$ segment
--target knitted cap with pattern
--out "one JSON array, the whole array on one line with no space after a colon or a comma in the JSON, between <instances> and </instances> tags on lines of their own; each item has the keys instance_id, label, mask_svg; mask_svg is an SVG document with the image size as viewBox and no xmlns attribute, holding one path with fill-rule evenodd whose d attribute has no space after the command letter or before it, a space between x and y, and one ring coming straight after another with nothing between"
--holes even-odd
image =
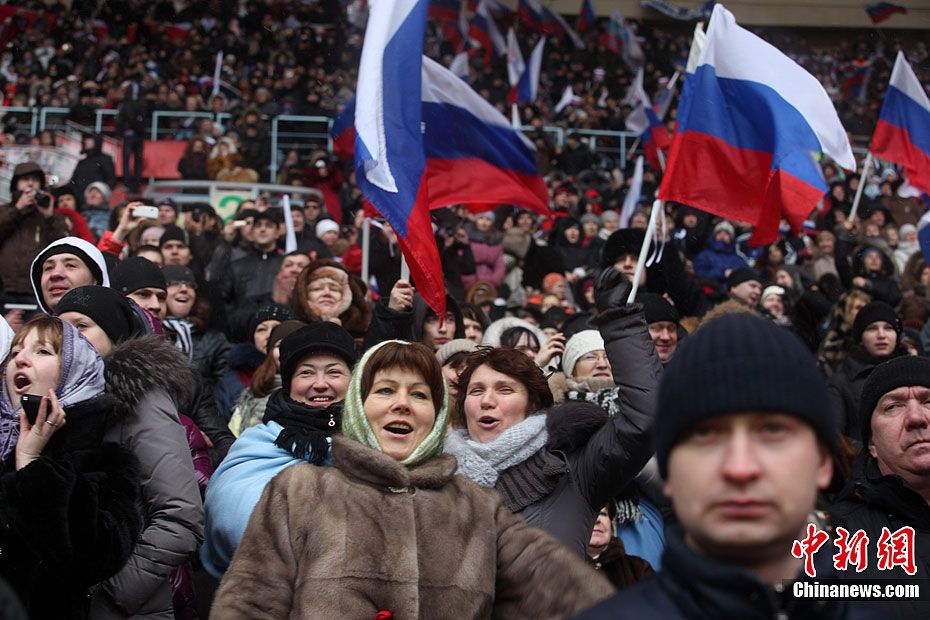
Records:
<instances>
[{"instance_id":1,"label":"knitted cap with pattern","mask_svg":"<svg viewBox=\"0 0 930 620\"><path fill-rule=\"evenodd\" d=\"M676 444L697 424L711 418L739 412L776 412L796 416L811 426L821 441L835 453L838 445L838 433L825 382L812 355L797 336L767 320L741 313L725 315L712 320L683 342L666 368L660 384L654 431L656 454L661 474L666 477L669 454Z\"/></svg>"}]
</instances>

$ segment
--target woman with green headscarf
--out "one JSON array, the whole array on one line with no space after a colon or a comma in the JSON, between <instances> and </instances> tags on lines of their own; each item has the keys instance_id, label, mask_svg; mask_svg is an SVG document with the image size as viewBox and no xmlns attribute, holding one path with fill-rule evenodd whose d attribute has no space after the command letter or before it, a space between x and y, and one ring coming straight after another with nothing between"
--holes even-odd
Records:
<instances>
[{"instance_id":1,"label":"woman with green headscarf","mask_svg":"<svg viewBox=\"0 0 930 620\"><path fill-rule=\"evenodd\" d=\"M422 344L388 341L371 348L354 369L342 413L342 435L333 435L333 468L293 465L274 478L267 486L217 594L211 618L342 618L371 620L384 611L397 620L419 618L565 618L609 595L612 587L577 556L543 532L528 526L503 505L497 493L481 488L456 473L456 459L441 452L448 423L447 392L440 364L432 352Z\"/></svg>"}]
</instances>

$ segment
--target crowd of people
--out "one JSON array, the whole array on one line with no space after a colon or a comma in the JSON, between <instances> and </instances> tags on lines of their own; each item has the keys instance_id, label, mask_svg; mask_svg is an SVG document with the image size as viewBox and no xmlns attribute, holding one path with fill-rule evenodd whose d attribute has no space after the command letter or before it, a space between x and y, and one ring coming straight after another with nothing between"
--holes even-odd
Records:
<instances>
[{"instance_id":1,"label":"crowd of people","mask_svg":"<svg viewBox=\"0 0 930 620\"><path fill-rule=\"evenodd\" d=\"M860 602L798 598L785 583L798 578L840 583L865 577L906 584L930 572L930 270L915 228L930 204L907 193L894 166L866 170L857 217L850 212L860 178L822 162L830 189L800 232L784 227L775 244L750 247L751 226L666 202L644 265L639 265L660 172L646 168L640 204L621 227L626 166L607 171L576 135L559 151L535 140L551 194L548 216L506 204L484 212L461 206L432 212L444 277L446 313L438 314L402 272L398 238L388 223L373 219L367 281L359 231L365 214L350 170L321 148L309 163L290 153L279 180L319 189L290 203L297 250L285 251L285 213L267 193L243 202L225 223L210 204L155 200L156 214L135 194L135 173L124 174L129 200L110 199L119 177L96 135L88 135L76 174L55 188L37 162L13 168L9 204L0 204L0 358L0 591L11 616L49 618L414 618L418 617L593 618L926 618L929 606L915 599ZM235 112L233 124L180 123L174 137L190 141L178 169L189 178L260 180L268 165L265 119L277 113L334 114L351 93L361 40L334 3L74 3L71 13L37 12L4 53L0 74L9 95L72 108L75 118L105 104L120 107L124 135L138 111L162 106ZM563 122L575 127L619 128L629 70L603 50L578 52L557 38L547 54L543 91L554 97L567 84L587 97L559 120L546 100L523 109L527 124ZM794 40L802 60L836 96L851 133L868 135L884 83L879 60L863 104L843 94L842 73L866 48L814 52ZM641 25L652 90L681 63L689 38ZM816 545L810 527L830 539L863 531L870 546L865 570L835 564L833 543ZM217 51L224 51L224 77L239 93L203 101L202 81ZM476 89L503 106L504 74L473 59ZM192 22L182 43L150 23ZM452 51L438 28L429 42L439 56ZM898 552L882 565L873 551L894 543ZM601 83L612 95L599 104Z\"/></svg>"}]
</instances>

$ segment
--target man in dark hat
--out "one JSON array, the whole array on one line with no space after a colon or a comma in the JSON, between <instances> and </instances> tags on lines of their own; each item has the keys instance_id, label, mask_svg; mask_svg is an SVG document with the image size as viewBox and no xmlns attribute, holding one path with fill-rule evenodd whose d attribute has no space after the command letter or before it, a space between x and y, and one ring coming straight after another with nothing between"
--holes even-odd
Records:
<instances>
[{"instance_id":1,"label":"man in dark hat","mask_svg":"<svg viewBox=\"0 0 930 620\"><path fill-rule=\"evenodd\" d=\"M110 277L111 281L111 287L124 296L130 298L154 317L160 321L165 319L167 311L167 283L164 275L159 267L147 259L139 256L128 258L121 262L113 271Z\"/></svg>"},{"instance_id":2,"label":"man in dark hat","mask_svg":"<svg viewBox=\"0 0 930 620\"><path fill-rule=\"evenodd\" d=\"M176 265L189 266L193 258L190 246L190 240L187 231L175 225L170 225L165 227L165 231L159 241L159 247L162 253L163 260L165 265Z\"/></svg>"},{"instance_id":3,"label":"man in dark hat","mask_svg":"<svg viewBox=\"0 0 930 620\"><path fill-rule=\"evenodd\" d=\"M762 291L761 277L757 271L748 267L732 270L727 277L727 285L731 298L751 308L755 308L760 303Z\"/></svg>"},{"instance_id":4,"label":"man in dark hat","mask_svg":"<svg viewBox=\"0 0 930 620\"><path fill-rule=\"evenodd\" d=\"M863 448L846 483L830 513L835 525L844 527L852 534L861 530L877 545L880 555L883 544L910 545L901 558L902 562L884 570L872 557L863 572L850 572L855 579L925 579L930 572L930 359L905 355L880 364L870 374L863 389L860 404L860 428ZM930 617L930 602L901 599L887 602L887 617L913 619ZM906 528L911 528L909 537Z\"/></svg>"},{"instance_id":5,"label":"man in dark hat","mask_svg":"<svg viewBox=\"0 0 930 620\"><path fill-rule=\"evenodd\" d=\"M275 279L284 257L277 247L280 225L283 221L282 209L270 208L263 211L255 211L253 215L251 254L232 262L222 287L223 297L231 314L238 307L245 305L254 305L254 300L269 295L272 291Z\"/></svg>"},{"instance_id":6,"label":"man in dark hat","mask_svg":"<svg viewBox=\"0 0 930 620\"><path fill-rule=\"evenodd\" d=\"M55 200L47 190L45 174L37 163L29 162L16 165L10 185L11 203L0 205L0 279L3 285L3 304L35 304L35 294L31 292L30 265L40 250L54 241L67 235L67 223L64 217L55 213Z\"/></svg>"},{"instance_id":7,"label":"man in dark hat","mask_svg":"<svg viewBox=\"0 0 930 620\"><path fill-rule=\"evenodd\" d=\"M680 317L676 308L663 297L654 293L644 293L637 296L637 302L643 304L645 318L651 338L655 346L658 355L663 365L670 362L678 346L680 327Z\"/></svg>"},{"instance_id":8,"label":"man in dark hat","mask_svg":"<svg viewBox=\"0 0 930 620\"><path fill-rule=\"evenodd\" d=\"M733 314L713 319L685 341L662 376L654 428L656 458L679 523L667 531L667 545L662 560L662 571L580 615L582 619L655 618L780 618L868 618L867 609L845 601L824 602L813 598L791 598L792 590L784 591L783 581L802 578L806 561L793 553L795 541L804 539L817 494L830 484L838 439L822 378L813 358L799 338L763 319L744 314ZM837 578L831 551L824 549L812 557L818 580Z\"/></svg>"},{"instance_id":9,"label":"man in dark hat","mask_svg":"<svg viewBox=\"0 0 930 620\"><path fill-rule=\"evenodd\" d=\"M686 272L678 250L671 244L666 244L661 259L651 266L643 269L640 279L640 290L669 295L682 316L702 316L710 308L710 303L700 288ZM612 267L625 275L632 281L635 275L639 254L645 238L645 230L627 228L618 230L608 237L601 252L601 269Z\"/></svg>"}]
</instances>

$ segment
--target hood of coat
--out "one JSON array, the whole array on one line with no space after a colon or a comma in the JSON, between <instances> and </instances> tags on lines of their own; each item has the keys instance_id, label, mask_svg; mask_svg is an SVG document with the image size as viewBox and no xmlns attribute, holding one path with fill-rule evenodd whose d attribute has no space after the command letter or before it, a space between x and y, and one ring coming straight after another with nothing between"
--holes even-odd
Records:
<instances>
[{"instance_id":1,"label":"hood of coat","mask_svg":"<svg viewBox=\"0 0 930 620\"><path fill-rule=\"evenodd\" d=\"M150 335L139 338L130 339L118 344L104 360L107 391L118 399L117 414L122 417L130 414L146 394L155 389L163 389L179 404L191 402L197 379L193 370L184 354L176 347L155 335Z\"/></svg>"},{"instance_id":2,"label":"hood of coat","mask_svg":"<svg viewBox=\"0 0 930 620\"><path fill-rule=\"evenodd\" d=\"M104 256L96 246L80 238L70 236L54 241L41 251L32 262L30 271L33 290L39 305L43 311L50 314L52 310L46 303L42 294L41 287L42 266L47 258L56 254L67 253L76 255L86 264L97 280L97 285L108 288L110 284L107 265Z\"/></svg>"},{"instance_id":3,"label":"hood of coat","mask_svg":"<svg viewBox=\"0 0 930 620\"><path fill-rule=\"evenodd\" d=\"M427 316L432 311L419 293L415 293L413 303L413 335L414 341L421 341L423 334L423 326ZM454 315L455 319L455 327L454 334L450 339L464 338L464 323L463 316L458 304L450 295L446 295L446 310Z\"/></svg>"},{"instance_id":4,"label":"hood of coat","mask_svg":"<svg viewBox=\"0 0 930 620\"><path fill-rule=\"evenodd\" d=\"M887 253L877 246L871 245L865 245L856 252L853 258L853 273L857 275L870 275L866 270L864 264L864 259L866 254L871 251L878 251L882 261L882 268L879 274L885 277L890 277L894 276L896 269L892 258Z\"/></svg>"}]
</instances>

